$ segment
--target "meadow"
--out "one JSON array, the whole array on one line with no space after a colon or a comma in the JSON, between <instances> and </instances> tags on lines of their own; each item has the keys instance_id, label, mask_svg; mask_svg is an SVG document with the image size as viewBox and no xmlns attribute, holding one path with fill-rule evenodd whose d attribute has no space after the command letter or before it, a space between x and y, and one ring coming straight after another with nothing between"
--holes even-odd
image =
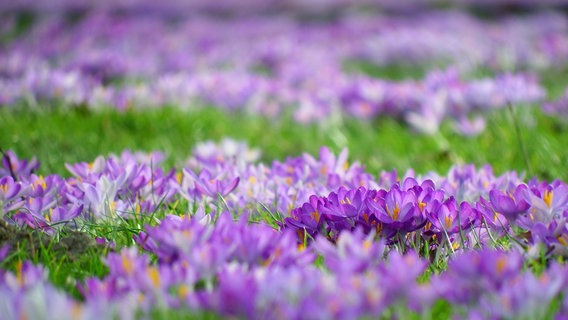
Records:
<instances>
[{"instance_id":1,"label":"meadow","mask_svg":"<svg viewBox=\"0 0 568 320\"><path fill-rule=\"evenodd\" d=\"M0 314L8 319L255 318L303 319L420 318L560 319L568 313L568 184L568 75L568 16L563 1L496 1L479 6L465 0L413 2L334 1L314 7L292 0L267 4L257 0L208 2L204 1L127 2L22 1L0 4L0 213Z\"/></svg>"}]
</instances>

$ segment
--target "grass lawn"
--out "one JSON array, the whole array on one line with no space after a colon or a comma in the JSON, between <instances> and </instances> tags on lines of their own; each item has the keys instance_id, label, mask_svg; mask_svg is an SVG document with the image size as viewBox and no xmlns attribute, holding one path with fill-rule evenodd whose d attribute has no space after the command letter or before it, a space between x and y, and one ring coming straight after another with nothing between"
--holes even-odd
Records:
<instances>
[{"instance_id":1,"label":"grass lawn","mask_svg":"<svg viewBox=\"0 0 568 320\"><path fill-rule=\"evenodd\" d=\"M351 161L360 161L371 172L395 169L404 172L412 167L418 174L433 171L443 174L454 164L472 163L478 166L490 163L496 174L510 170L524 172L527 178L534 176L548 180L557 179L568 180L568 154L564 147L568 142L568 122L542 113L537 106L519 106L514 109L514 119L509 109L499 110L487 116L487 128L480 136L466 137L455 134L447 124L438 135L430 136L410 131L404 124L389 118L381 118L370 121L360 121L348 118L333 123L299 124L286 117L277 120L237 113L228 114L212 108L184 112L172 107L158 108L142 112L106 110L98 112L82 109L37 110L4 108L0 109L0 145L3 150L12 150L25 159L35 156L41 161L40 174L54 173L69 176L63 163L91 162L99 155L118 154L125 149L145 151L161 151L166 155L168 167L181 167L196 143L208 140L218 141L225 136L244 141L262 151L262 161L269 163L305 152L316 154L321 146L327 146L337 153L343 148L348 148ZM515 129L515 123L519 126L520 136Z\"/></svg>"},{"instance_id":2,"label":"grass lawn","mask_svg":"<svg viewBox=\"0 0 568 320\"><path fill-rule=\"evenodd\" d=\"M461 163L490 164L497 174L510 170L525 172L526 177L534 176L548 180L557 179L568 180L568 153L563 146L568 145L568 123L543 114L536 106L515 108L515 118L520 128L521 138L516 133L510 110L499 110L488 117L487 129L477 137L456 136L446 124L438 136L429 136L412 132L403 124L387 117L364 122L345 118L341 123L300 125L287 118L275 120L241 114L227 114L215 109L204 109L184 112L171 107L153 109L142 112L133 111L121 112L110 110L98 112L80 109L31 110L24 108L0 108L0 144L3 150L13 150L22 158L37 157L41 162L40 173L45 175L55 173L70 177L63 164L94 160L99 155L118 154L125 149L149 151L158 150L165 153L168 167L181 167L195 144L209 139L218 140L226 136L245 141L263 151L262 161L280 160L306 152L316 155L321 146L328 146L337 153L344 147L349 149L351 161L359 161L367 167L369 172L377 174L382 170L398 169L401 174L412 167L418 174L433 171L443 174L453 165ZM62 255L53 242L39 240L43 247L30 250L29 245L21 245L22 250L3 263L4 267L14 268L19 260L31 260L46 266L50 271L50 280L79 298L76 282L91 276L103 276L107 270L100 257L103 252L88 249L75 255ZM128 235L138 230L130 221L121 226L114 228L118 246L128 246ZM522 142L526 150L527 160L520 146ZM42 238L42 234L35 232L32 237Z\"/></svg>"},{"instance_id":3,"label":"grass lawn","mask_svg":"<svg viewBox=\"0 0 568 320\"><path fill-rule=\"evenodd\" d=\"M274 160L280 160L306 152L315 155L322 146L328 146L336 155L344 148L348 148L350 161L360 161L372 175L395 169L401 174L412 168L418 175L433 171L444 175L452 165L473 163L478 167L488 164L492 166L496 175L512 170L524 174L525 181L533 177L549 181L556 179L568 181L568 121L544 114L537 105L519 106L495 111L487 116L487 128L477 137L458 136L446 122L438 134L430 136L411 131L403 122L386 117L364 121L348 118L311 124L298 124L288 116L272 119L241 113L226 113L214 108L202 108L186 111L170 106L141 111L91 110L85 107L65 107L45 104L36 109L23 105L0 108L0 147L3 151L12 150L21 158L37 157L41 164L39 175L58 174L69 178L65 163L91 162L99 155L119 154L126 149L137 151L161 151L166 155L165 169L182 168L193 147L198 143L208 140L218 141L226 137L244 141L263 152L261 161L269 164ZM76 298L81 299L76 283L93 276L102 277L109 271L103 259L110 249L102 249L92 246L94 236L103 236L115 242L117 248L133 245L132 236L143 230L142 226L171 212L159 210L152 217L123 221L115 225L93 227L88 234L65 232L57 235L56 242L37 231L25 232L0 224L0 240L16 245L18 249L0 263L1 268L16 270L21 261L28 260L45 266L49 271L49 280ZM551 96L558 96L567 80L558 71L541 75ZM155 310L152 316L158 318L173 316L191 318L195 317L214 318L215 314L203 313L195 314L188 311ZM383 70L374 67L367 71L379 76L385 71L391 79L407 79L406 71L417 77L409 69L400 67ZM432 309L433 318L449 317L447 305L441 302ZM350 68L370 68L355 65Z\"/></svg>"}]
</instances>

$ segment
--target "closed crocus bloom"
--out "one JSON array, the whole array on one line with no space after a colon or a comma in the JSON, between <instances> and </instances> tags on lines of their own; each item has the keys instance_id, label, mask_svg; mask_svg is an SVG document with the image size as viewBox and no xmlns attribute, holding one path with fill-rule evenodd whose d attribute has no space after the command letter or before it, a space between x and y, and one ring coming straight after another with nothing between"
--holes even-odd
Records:
<instances>
[{"instance_id":1,"label":"closed crocus bloom","mask_svg":"<svg viewBox=\"0 0 568 320\"><path fill-rule=\"evenodd\" d=\"M514 221L518 215L524 213L529 209L530 205L525 199L526 192L528 192L528 187L523 184L518 186L513 193L505 193L501 191L494 189L489 192L490 202L496 213L504 215L510 221Z\"/></svg>"}]
</instances>

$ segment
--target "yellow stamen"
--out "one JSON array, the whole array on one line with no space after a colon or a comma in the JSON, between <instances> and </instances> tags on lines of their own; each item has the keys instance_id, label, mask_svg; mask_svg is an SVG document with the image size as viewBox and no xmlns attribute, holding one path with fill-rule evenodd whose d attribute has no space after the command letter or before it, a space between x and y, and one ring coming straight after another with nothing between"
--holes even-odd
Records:
<instances>
[{"instance_id":1,"label":"yellow stamen","mask_svg":"<svg viewBox=\"0 0 568 320\"><path fill-rule=\"evenodd\" d=\"M400 209L398 203L395 203L395 207L393 211L388 210L388 206L387 205L387 210L393 220L397 220L399 215Z\"/></svg>"},{"instance_id":2,"label":"yellow stamen","mask_svg":"<svg viewBox=\"0 0 568 320\"><path fill-rule=\"evenodd\" d=\"M124 269L128 275L132 274L134 271L134 266L131 260L125 255L123 255L122 258L122 264Z\"/></svg>"},{"instance_id":3,"label":"yellow stamen","mask_svg":"<svg viewBox=\"0 0 568 320\"><path fill-rule=\"evenodd\" d=\"M82 306L78 303L73 303L72 306L71 310L71 314L73 319L80 319L82 314Z\"/></svg>"},{"instance_id":4,"label":"yellow stamen","mask_svg":"<svg viewBox=\"0 0 568 320\"><path fill-rule=\"evenodd\" d=\"M193 236L193 233L189 230L183 230L181 233L182 237L188 240L191 240Z\"/></svg>"},{"instance_id":5,"label":"yellow stamen","mask_svg":"<svg viewBox=\"0 0 568 320\"><path fill-rule=\"evenodd\" d=\"M256 184L257 180L258 179L254 176L250 176L249 179L248 179L251 184Z\"/></svg>"},{"instance_id":6,"label":"yellow stamen","mask_svg":"<svg viewBox=\"0 0 568 320\"><path fill-rule=\"evenodd\" d=\"M365 298L369 304L370 303L372 305L376 304L377 302L381 301L381 300L383 296L382 292L378 290L370 290L365 293Z\"/></svg>"},{"instance_id":7,"label":"yellow stamen","mask_svg":"<svg viewBox=\"0 0 568 320\"><path fill-rule=\"evenodd\" d=\"M497 268L497 273L500 274L502 273L507 265L507 261L506 258L502 257L500 257L497 261L496 270Z\"/></svg>"},{"instance_id":8,"label":"yellow stamen","mask_svg":"<svg viewBox=\"0 0 568 320\"><path fill-rule=\"evenodd\" d=\"M343 166L345 171L347 171L349 168L349 163L347 161L343 164L345 165Z\"/></svg>"},{"instance_id":9,"label":"yellow stamen","mask_svg":"<svg viewBox=\"0 0 568 320\"><path fill-rule=\"evenodd\" d=\"M276 248L274 251L273 256L276 258L280 257L281 253L281 249L280 248Z\"/></svg>"},{"instance_id":10,"label":"yellow stamen","mask_svg":"<svg viewBox=\"0 0 568 320\"><path fill-rule=\"evenodd\" d=\"M4 194L8 192L8 185L0 184L0 189Z\"/></svg>"},{"instance_id":11,"label":"yellow stamen","mask_svg":"<svg viewBox=\"0 0 568 320\"><path fill-rule=\"evenodd\" d=\"M189 290L187 286L186 285L182 285L178 288L177 292L178 296L179 297L183 299L188 295Z\"/></svg>"},{"instance_id":12,"label":"yellow stamen","mask_svg":"<svg viewBox=\"0 0 568 320\"><path fill-rule=\"evenodd\" d=\"M422 213L423 211L423 210L427 204L423 202L419 201L418 204L419 209Z\"/></svg>"},{"instance_id":13,"label":"yellow stamen","mask_svg":"<svg viewBox=\"0 0 568 320\"><path fill-rule=\"evenodd\" d=\"M291 185L292 185L292 178L290 177L286 177L285 180L286 184Z\"/></svg>"},{"instance_id":14,"label":"yellow stamen","mask_svg":"<svg viewBox=\"0 0 568 320\"><path fill-rule=\"evenodd\" d=\"M366 252L367 251L371 248L372 244L373 243L369 240L365 240L363 243L363 248Z\"/></svg>"},{"instance_id":15,"label":"yellow stamen","mask_svg":"<svg viewBox=\"0 0 568 320\"><path fill-rule=\"evenodd\" d=\"M322 175L326 175L328 173L328 169L327 166L323 166L320 170L320 172Z\"/></svg>"},{"instance_id":16,"label":"yellow stamen","mask_svg":"<svg viewBox=\"0 0 568 320\"><path fill-rule=\"evenodd\" d=\"M545 190L543 195L543 199L546 204L550 209L551 205L551 204L553 196L553 192L551 191Z\"/></svg>"},{"instance_id":17,"label":"yellow stamen","mask_svg":"<svg viewBox=\"0 0 568 320\"><path fill-rule=\"evenodd\" d=\"M311 216L315 219L313 220L316 220L316 222L319 222L320 216L319 212L317 210L313 212L312 212Z\"/></svg>"},{"instance_id":18,"label":"yellow stamen","mask_svg":"<svg viewBox=\"0 0 568 320\"><path fill-rule=\"evenodd\" d=\"M176 173L176 179L179 185L180 184L182 183L183 175L181 172L177 172L179 173Z\"/></svg>"},{"instance_id":19,"label":"yellow stamen","mask_svg":"<svg viewBox=\"0 0 568 320\"><path fill-rule=\"evenodd\" d=\"M36 184L42 186L43 189L46 189L47 187L47 185L43 177L43 176L40 175L37 181L36 180Z\"/></svg>"},{"instance_id":20,"label":"yellow stamen","mask_svg":"<svg viewBox=\"0 0 568 320\"><path fill-rule=\"evenodd\" d=\"M557 239L559 242L561 244L566 247L568 247L568 236L567 234L563 234L559 236L558 235Z\"/></svg>"},{"instance_id":21,"label":"yellow stamen","mask_svg":"<svg viewBox=\"0 0 568 320\"><path fill-rule=\"evenodd\" d=\"M448 229L452 226L453 221L451 217L447 216L445 218L444 224L447 230Z\"/></svg>"},{"instance_id":22,"label":"yellow stamen","mask_svg":"<svg viewBox=\"0 0 568 320\"><path fill-rule=\"evenodd\" d=\"M155 267L148 267L147 272L150 279L152 283L155 288L159 288L160 284L160 277L158 269Z\"/></svg>"}]
</instances>

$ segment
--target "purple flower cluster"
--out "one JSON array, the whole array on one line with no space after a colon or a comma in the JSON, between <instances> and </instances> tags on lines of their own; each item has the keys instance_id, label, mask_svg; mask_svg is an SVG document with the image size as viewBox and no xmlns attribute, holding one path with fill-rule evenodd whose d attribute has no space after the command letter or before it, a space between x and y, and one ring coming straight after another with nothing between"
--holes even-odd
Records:
<instances>
[{"instance_id":1,"label":"purple flower cluster","mask_svg":"<svg viewBox=\"0 0 568 320\"><path fill-rule=\"evenodd\" d=\"M373 235L366 236L360 231L341 233L335 246L321 236L308 248L298 248L290 243L289 237L267 227L253 227L244 238L240 233L248 224L221 217L218 225L203 225L199 221L171 217L152 230L158 235L154 240L171 238L165 246L150 250L161 256L177 252L176 259L151 264L150 257L134 248L126 248L117 253L110 253L105 260L111 272L103 279L89 278L80 288L85 298L84 304L71 300L48 284L41 269L28 263L21 264L15 273L3 272L0 276L0 294L3 298L0 307L4 315L41 317L58 315L65 319L91 319L94 315L130 319L149 313L153 308L187 309L209 311L228 317L295 319L304 318L327 319L333 318L352 319L389 315L405 316L411 312L427 315L438 300L451 302L454 316L471 318L540 317L555 314L548 309L552 301L566 294L567 268L555 262L539 276L523 269L523 262L519 253L486 249L456 254L449 263L447 270L426 281L417 281L423 274L428 263L413 252L402 255L396 251L388 251L383 243L375 241ZM566 301L560 301L558 315L568 310ZM256 258L248 261L240 254L243 249ZM237 226L237 236L221 230ZM322 262L319 266L309 263L316 254ZM209 248L218 247L213 251L202 250L194 244ZM271 239L271 243L251 241L255 239ZM184 240L188 241L190 249L186 249Z\"/></svg>"},{"instance_id":2,"label":"purple flower cluster","mask_svg":"<svg viewBox=\"0 0 568 320\"><path fill-rule=\"evenodd\" d=\"M233 140L225 140L219 147L209 143L197 146L185 169L165 171L158 166L161 155L156 153L146 155L124 152L121 156L99 157L92 163L81 163L67 166L73 177L65 179L57 175L37 176L24 159L20 160L11 152L6 153L0 179L0 197L3 217L10 222L54 233L61 228L84 228L93 222L117 223L142 216L150 216L174 203L181 214L201 212L201 221L213 223L219 218L216 214L227 210L235 217L243 216L253 220L265 220L283 229L293 229L299 243L304 245L320 235L334 242L341 232L360 229L367 233L373 232L402 249L419 247L433 251L452 252L459 248L495 245L496 239L506 236L516 239L522 250L537 255L542 244L546 247L549 255L568 256L568 185L560 180L550 183L534 180L525 183L513 171L496 177L489 166L477 170L472 166L455 166L445 177L432 173L421 177L409 172L402 178L395 172L382 172L378 181L358 163L348 164L346 149L337 157L326 148L321 149L318 159L307 154L281 162L276 161L270 166L254 162L259 152Z\"/></svg>"},{"instance_id":3,"label":"purple flower cluster","mask_svg":"<svg viewBox=\"0 0 568 320\"><path fill-rule=\"evenodd\" d=\"M527 183L513 183L505 177L484 182L486 190L478 190L477 201L455 200L463 197L450 191L465 188L476 176L469 176L459 186L456 181L442 180L437 184L431 180L424 180L420 183L414 178L410 177L392 185L389 189L369 190L364 187L349 189L342 187L325 197L312 195L308 202L291 211L290 216L284 219L283 228L295 230L299 236L299 243L322 236L334 242L342 231L352 231L360 228L367 233L374 232L401 248L419 248L430 251L445 250L452 252L459 248L495 245L495 238L500 238L506 235L519 238L517 242L531 255L539 254L540 245L544 244L550 254L566 256L568 247L568 231L566 221L568 217L568 185L557 180L551 184L534 181ZM445 188L449 184L452 188Z\"/></svg>"},{"instance_id":4,"label":"purple flower cluster","mask_svg":"<svg viewBox=\"0 0 568 320\"><path fill-rule=\"evenodd\" d=\"M545 99L545 92L534 75L513 73L517 70L540 70L565 64L568 56L568 20L562 14L544 13L499 19L489 23L457 11L418 13L412 16L341 16L331 21L310 22L290 15L250 16L243 18L219 19L209 15L190 15L179 19L174 25L164 17L133 12L120 14L95 10L86 12L84 18L70 26L64 15L40 15L29 32L0 48L0 104L9 106L21 101L34 105L56 100L68 105L85 104L93 109L110 106L120 109L154 107L169 105L185 108L208 105L230 110L243 110L272 117L290 113L299 122L318 121L338 114L367 119L383 115L393 116L426 133L436 132L443 120L450 119L461 134L475 134L484 129L482 114L510 103L534 103ZM391 81L349 71L348 65L354 61L365 61L382 67L394 63L443 67L443 71L430 71L420 80ZM496 77L468 80L468 73L481 67L499 72Z\"/></svg>"},{"instance_id":5,"label":"purple flower cluster","mask_svg":"<svg viewBox=\"0 0 568 320\"><path fill-rule=\"evenodd\" d=\"M66 11L88 10L149 12L172 15L180 12L195 11L214 12L238 14L271 12L285 10L311 12L326 12L341 9L372 8L380 10L406 10L414 11L442 5L464 7L462 6L479 7L487 9L499 9L511 7L530 8L538 8L555 6L562 7L567 5L566 0L542 0L538 1L526 0L383 0L379 1L369 0L329 0L309 2L294 0L265 1L261 0L224 0L212 2L205 0L194 0L190 2L179 0L164 0L158 4L153 1L145 0L133 2L129 0L103 0L99 1L85 0L54 0L48 1L14 0L0 5L0 9L5 10Z\"/></svg>"},{"instance_id":6,"label":"purple flower cluster","mask_svg":"<svg viewBox=\"0 0 568 320\"><path fill-rule=\"evenodd\" d=\"M52 288L41 269L27 263L18 266L16 273L2 272L0 278L1 312L16 317L49 315L53 306L61 306L62 317L89 318L101 312L108 317L132 318L165 308L210 311L226 316L274 318L355 318L412 312L426 315L441 300L450 302L454 316L471 318L502 317L543 317L555 313L547 308L555 300L560 312L568 311L568 300L559 301L568 282L566 266L556 263L556 257L568 256L568 185L560 181L550 183L534 180L525 183L513 171L496 177L489 166L477 170L472 166L453 167L445 177L431 173L421 177L409 172L401 178L394 172L381 172L377 180L357 164L348 164L346 150L337 157L323 147L318 159L306 154L267 166L256 162L259 152L233 140L224 140L221 144L205 143L196 147L183 171L163 171L158 166L161 155L124 152L120 157L98 158L92 163L66 165L74 177L65 179L55 175L41 177L34 173L40 163L18 159L12 152L6 152L0 178L2 213L7 221L53 233L62 228L88 228L84 221L107 224L158 211L167 213L133 237L138 247L123 248L104 257L110 273L103 278L91 278L78 286L86 302L79 303ZM526 269L532 259L547 259L548 267L538 275ZM446 271L428 277L427 266L449 261ZM188 213L168 214L168 204L186 202ZM0 260L4 259L8 247L0 248ZM509 251L490 248L505 244Z\"/></svg>"},{"instance_id":7,"label":"purple flower cluster","mask_svg":"<svg viewBox=\"0 0 568 320\"><path fill-rule=\"evenodd\" d=\"M40 164L35 160L29 163L25 160L19 160L15 154L8 150L3 159L3 166L1 170L0 187L2 210L1 215L7 220L18 224L41 229L51 233L64 226L79 228L84 221L113 220L120 216L145 212L152 212L160 202L169 200L174 193L168 183L173 179L174 171L164 174L160 168L153 169L153 163L159 164L160 154L143 155L124 152L121 157L111 157L107 160L100 156L92 163L82 163L66 166L75 177L67 179L57 175L49 175L45 177L32 173Z\"/></svg>"}]
</instances>

